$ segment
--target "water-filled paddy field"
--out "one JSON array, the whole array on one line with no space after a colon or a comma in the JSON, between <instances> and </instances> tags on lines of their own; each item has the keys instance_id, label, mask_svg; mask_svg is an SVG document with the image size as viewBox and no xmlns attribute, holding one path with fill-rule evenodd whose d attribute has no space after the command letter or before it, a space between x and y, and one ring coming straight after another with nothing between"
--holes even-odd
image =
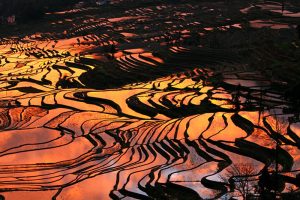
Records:
<instances>
[{"instance_id":1,"label":"water-filled paddy field","mask_svg":"<svg viewBox=\"0 0 300 200\"><path fill-rule=\"evenodd\" d=\"M86 200L107 199L226 199L232 197L239 199L299 199L300 141L299 96L296 91L299 85L299 40L298 35L300 11L299 3L288 0L283 12L280 3L268 1L231 1L201 1L185 0L173 2L167 1L125 1L114 1L99 7L89 5L46 13L43 19L27 23L0 27L0 193L6 200L31 199Z\"/></svg>"}]
</instances>

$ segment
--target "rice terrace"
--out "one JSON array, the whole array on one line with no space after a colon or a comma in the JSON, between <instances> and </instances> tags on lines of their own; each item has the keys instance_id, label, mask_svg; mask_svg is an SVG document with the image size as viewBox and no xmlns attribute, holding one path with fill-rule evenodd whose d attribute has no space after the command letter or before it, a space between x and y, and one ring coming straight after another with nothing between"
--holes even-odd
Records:
<instances>
[{"instance_id":1,"label":"rice terrace","mask_svg":"<svg viewBox=\"0 0 300 200\"><path fill-rule=\"evenodd\" d=\"M176 200L220 199L225 200L300 200L300 0L292 0L115 0L0 0L0 200L105 200L109 199Z\"/></svg>"}]
</instances>

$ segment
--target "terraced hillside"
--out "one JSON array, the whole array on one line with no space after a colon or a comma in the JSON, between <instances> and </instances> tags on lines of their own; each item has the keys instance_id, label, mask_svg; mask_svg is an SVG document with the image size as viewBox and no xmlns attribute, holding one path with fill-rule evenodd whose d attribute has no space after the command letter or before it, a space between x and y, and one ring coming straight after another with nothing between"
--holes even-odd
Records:
<instances>
[{"instance_id":1,"label":"terraced hillside","mask_svg":"<svg viewBox=\"0 0 300 200\"><path fill-rule=\"evenodd\" d=\"M296 93L299 76L299 41L297 31L300 16L299 5L296 1L287 1L283 11L280 3L266 1L200 1L192 0L170 1L146 1L116 0L99 7L89 5L48 13L43 19L26 24L19 24L0 28L0 198L9 200L28 199L87 200L106 199L227 199L299 199L300 175L300 137L299 100Z\"/></svg>"}]
</instances>

